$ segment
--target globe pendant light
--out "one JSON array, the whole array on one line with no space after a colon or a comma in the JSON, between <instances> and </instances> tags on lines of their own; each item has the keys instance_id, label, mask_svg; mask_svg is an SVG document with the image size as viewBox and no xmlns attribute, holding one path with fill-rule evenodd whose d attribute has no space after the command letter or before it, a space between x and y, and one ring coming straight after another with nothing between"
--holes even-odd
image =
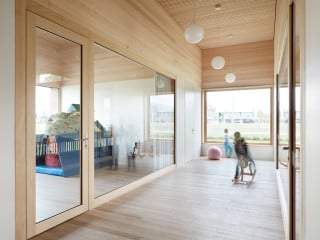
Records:
<instances>
[{"instance_id":1,"label":"globe pendant light","mask_svg":"<svg viewBox=\"0 0 320 240\"><path fill-rule=\"evenodd\" d=\"M211 64L213 68L218 70L223 68L225 64L225 59L221 56L216 56L211 60Z\"/></svg>"},{"instance_id":2,"label":"globe pendant light","mask_svg":"<svg viewBox=\"0 0 320 240\"><path fill-rule=\"evenodd\" d=\"M216 57L212 58L211 63L212 68L219 70L223 68L225 64L225 60L224 57L220 56L214 56ZM217 20L218 32L217 30L218 40L219 40L220 33L219 28L219 13L218 15L218 22ZM215 10L218 11L222 10L221 9L221 5L220 4L216 4L215 6Z\"/></svg>"},{"instance_id":3,"label":"globe pendant light","mask_svg":"<svg viewBox=\"0 0 320 240\"><path fill-rule=\"evenodd\" d=\"M227 73L225 76L225 80L227 83L231 83L235 82L236 78L236 75L235 74L230 72L231 73Z\"/></svg>"},{"instance_id":4,"label":"globe pendant light","mask_svg":"<svg viewBox=\"0 0 320 240\"><path fill-rule=\"evenodd\" d=\"M204 36L204 31L203 27L198 24L195 23L195 13L194 0L193 3L193 23L186 28L184 33L186 41L193 44L199 43L203 38Z\"/></svg>"},{"instance_id":5,"label":"globe pendant light","mask_svg":"<svg viewBox=\"0 0 320 240\"><path fill-rule=\"evenodd\" d=\"M236 76L233 72L232 74L231 67L232 63L231 59L230 48L231 48L229 45L229 63L230 61L229 70L229 74L228 72L225 76L225 81L230 84L231 83L235 82L236 78Z\"/></svg>"},{"instance_id":6,"label":"globe pendant light","mask_svg":"<svg viewBox=\"0 0 320 240\"><path fill-rule=\"evenodd\" d=\"M185 31L185 38L187 42L194 44L199 43L203 38L204 34L204 30L200 25L193 23L193 24L187 27Z\"/></svg>"}]
</instances>

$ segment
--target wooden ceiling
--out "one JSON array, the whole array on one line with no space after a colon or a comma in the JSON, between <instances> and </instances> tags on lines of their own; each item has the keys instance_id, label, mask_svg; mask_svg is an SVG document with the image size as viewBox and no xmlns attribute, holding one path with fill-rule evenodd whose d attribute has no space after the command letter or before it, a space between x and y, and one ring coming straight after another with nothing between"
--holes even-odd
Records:
<instances>
[{"instance_id":1,"label":"wooden ceiling","mask_svg":"<svg viewBox=\"0 0 320 240\"><path fill-rule=\"evenodd\" d=\"M202 50L202 82L204 88L219 87L225 87L224 76L232 63L232 69L237 76L237 83L232 85L253 85L261 81L266 85L273 81L273 43L276 0L178 0L158 0L161 6L180 24L182 29L192 23L193 13L193 5L195 12L195 22L203 26L205 30L205 38L198 44ZM81 50L79 45L60 37L42 30L38 28L37 33L37 75L48 73L60 76L65 80L80 79L80 58ZM105 81L136 79L153 77L153 71L102 47L96 46L94 51L95 57L95 82ZM219 53L226 58L226 68L220 71L214 70L210 67L211 58ZM261 43L264 47L260 47L256 50L256 45L247 45L254 43ZM221 10L216 10L216 4L220 4ZM261 60L264 55L264 65L260 64ZM254 62L247 62L242 59L250 59ZM271 71L265 71L266 67ZM258 68L259 64L263 67Z\"/></svg>"},{"instance_id":2,"label":"wooden ceiling","mask_svg":"<svg viewBox=\"0 0 320 240\"><path fill-rule=\"evenodd\" d=\"M257 42L269 40L273 40L274 34L275 10L276 0L158 0L160 4L176 21L183 29L192 24L193 18L193 11L195 14L195 23L199 24L204 28L205 34L204 39L198 44L201 49L207 49L220 47L230 45L234 45ZM219 4L221 9L216 11L216 5Z\"/></svg>"}]
</instances>

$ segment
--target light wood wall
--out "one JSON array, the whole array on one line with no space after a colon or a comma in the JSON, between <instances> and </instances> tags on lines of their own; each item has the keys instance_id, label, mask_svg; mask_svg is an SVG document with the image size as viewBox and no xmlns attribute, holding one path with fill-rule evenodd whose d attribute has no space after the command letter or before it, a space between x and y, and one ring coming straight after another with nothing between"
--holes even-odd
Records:
<instances>
[{"instance_id":1,"label":"light wood wall","mask_svg":"<svg viewBox=\"0 0 320 240\"><path fill-rule=\"evenodd\" d=\"M259 86L263 85L268 86L273 86L273 60L274 62L273 53L273 41L263 41L265 42L260 42L245 44L202 50L202 89L218 88L222 88L250 86ZM217 70L212 68L211 61L213 57L219 55L225 58L226 63L223 69ZM235 82L230 84L226 83L225 76L229 72L234 72L237 78Z\"/></svg>"},{"instance_id":2,"label":"light wood wall","mask_svg":"<svg viewBox=\"0 0 320 240\"><path fill-rule=\"evenodd\" d=\"M274 60L275 76L280 70L281 60L284 53L284 48L286 44L285 40L286 41L288 33L289 10L289 5L291 1L292 0L284 0L280 1L277 1L276 8L276 16L275 27L274 48L274 54L275 58Z\"/></svg>"},{"instance_id":3,"label":"light wood wall","mask_svg":"<svg viewBox=\"0 0 320 240\"><path fill-rule=\"evenodd\" d=\"M76 3L72 1L57 0L53 1L47 0L27 0L27 9L41 16L68 28L76 32L88 37L109 48L167 76L175 78L180 75L184 78L199 82L201 81L201 50L195 45L191 45L185 41L183 29L177 24L161 6L156 0L140 0L132 1L120 0L116 1L112 0L107 0L103 1L97 0L90 1L84 0L78 0Z\"/></svg>"}]
</instances>

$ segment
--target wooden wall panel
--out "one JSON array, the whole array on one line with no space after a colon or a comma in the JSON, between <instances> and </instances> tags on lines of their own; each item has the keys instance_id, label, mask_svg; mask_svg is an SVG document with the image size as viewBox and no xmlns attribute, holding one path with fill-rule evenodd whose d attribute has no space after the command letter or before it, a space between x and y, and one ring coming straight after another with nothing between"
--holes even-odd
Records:
<instances>
[{"instance_id":1,"label":"wooden wall panel","mask_svg":"<svg viewBox=\"0 0 320 240\"><path fill-rule=\"evenodd\" d=\"M274 63L275 71L275 75L279 72L282 56L284 52L285 42L287 38L288 32L289 11L289 7L288 7L291 1L292 0L280 0L282 1L277 1L276 7L276 11L275 32L274 43L275 49L274 47L275 65Z\"/></svg>"},{"instance_id":2,"label":"wooden wall panel","mask_svg":"<svg viewBox=\"0 0 320 240\"><path fill-rule=\"evenodd\" d=\"M213 88L221 88L245 86L273 85L273 60L274 62L273 53L273 41L265 41L263 42L251 43L211 49L202 50L202 88L206 89ZM217 70L212 68L211 63L211 59L216 55L224 56L226 63L223 69ZM229 71L234 72L237 78L235 82L230 84L226 83L224 77Z\"/></svg>"},{"instance_id":3,"label":"wooden wall panel","mask_svg":"<svg viewBox=\"0 0 320 240\"><path fill-rule=\"evenodd\" d=\"M42 74L52 74L60 76L62 76L62 68L63 66L61 62L61 56L58 52L59 50L56 45L47 39L44 39L37 35L36 42L36 47L37 45L36 52L37 55L36 60L36 65L37 67L36 72L37 76L41 75Z\"/></svg>"},{"instance_id":4,"label":"wooden wall panel","mask_svg":"<svg viewBox=\"0 0 320 240\"><path fill-rule=\"evenodd\" d=\"M133 61L130 61L126 58L115 53L111 51L107 51L103 48L97 45L94 49L94 57L95 65L94 63L95 82L117 81L126 80L144 79L149 78L153 78L155 72Z\"/></svg>"},{"instance_id":5,"label":"wooden wall panel","mask_svg":"<svg viewBox=\"0 0 320 240\"><path fill-rule=\"evenodd\" d=\"M58 87L64 85L76 84L79 82L81 70L79 66L81 66L80 58L81 52L81 46L70 41L50 33L39 29L36 33L36 73L38 83L41 74L51 74L55 75L60 76L62 81L51 83L53 82L40 84L44 86L53 86Z\"/></svg>"},{"instance_id":6,"label":"wooden wall panel","mask_svg":"<svg viewBox=\"0 0 320 240\"><path fill-rule=\"evenodd\" d=\"M26 120L26 113L27 111L25 107L26 101L26 96L25 92L26 84L26 44L25 37L26 33L25 24L26 15L25 10L26 5L24 0L15 0L15 10L16 12L15 23L15 76L16 80L15 85L15 145L15 157L16 161L15 164L15 187L16 185L15 194L15 214L16 212L15 222L16 226L15 235L16 240L22 240L26 239L26 232L27 226L26 215L27 204L26 200L27 190L26 158L25 160L26 152L26 126L25 128Z\"/></svg>"},{"instance_id":7,"label":"wooden wall panel","mask_svg":"<svg viewBox=\"0 0 320 240\"><path fill-rule=\"evenodd\" d=\"M83 35L87 36L101 44L132 59L168 76L176 78L177 74L184 78L200 82L201 80L201 52L198 46L187 43L184 38L184 31L155 0L140 0L132 1L120 0L116 1L112 0L94 0L90 1L84 0L73 1L57 0L53 1L47 0L27 0L27 9L43 17L55 22Z\"/></svg>"}]
</instances>

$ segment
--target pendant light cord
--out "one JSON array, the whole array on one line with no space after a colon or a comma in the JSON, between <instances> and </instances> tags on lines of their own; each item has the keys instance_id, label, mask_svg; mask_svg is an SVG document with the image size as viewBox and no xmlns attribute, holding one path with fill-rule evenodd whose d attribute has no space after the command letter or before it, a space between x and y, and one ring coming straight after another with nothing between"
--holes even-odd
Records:
<instances>
[{"instance_id":1,"label":"pendant light cord","mask_svg":"<svg viewBox=\"0 0 320 240\"><path fill-rule=\"evenodd\" d=\"M193 12L193 24L195 24L195 7L194 0L193 0L192 4Z\"/></svg>"},{"instance_id":2,"label":"pendant light cord","mask_svg":"<svg viewBox=\"0 0 320 240\"><path fill-rule=\"evenodd\" d=\"M231 58L231 47L229 44L229 60L230 62L229 69L231 73L231 67L232 63Z\"/></svg>"}]
</instances>

